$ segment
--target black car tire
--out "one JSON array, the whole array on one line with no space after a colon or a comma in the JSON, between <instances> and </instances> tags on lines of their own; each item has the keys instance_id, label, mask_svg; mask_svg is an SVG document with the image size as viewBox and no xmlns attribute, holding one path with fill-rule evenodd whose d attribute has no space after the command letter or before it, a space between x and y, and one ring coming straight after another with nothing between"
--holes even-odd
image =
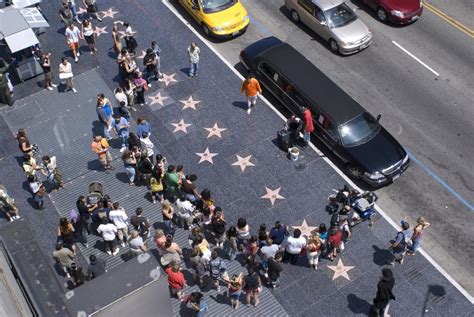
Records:
<instances>
[{"instance_id":1,"label":"black car tire","mask_svg":"<svg viewBox=\"0 0 474 317\"><path fill-rule=\"evenodd\" d=\"M363 174L363 170L359 167L353 164L349 163L346 166L346 171L349 176L354 179L360 179Z\"/></svg>"},{"instance_id":2,"label":"black car tire","mask_svg":"<svg viewBox=\"0 0 474 317\"><path fill-rule=\"evenodd\" d=\"M201 26L201 28L203 32L206 37L211 37L212 34L209 28L206 24L202 23Z\"/></svg>"},{"instance_id":3,"label":"black car tire","mask_svg":"<svg viewBox=\"0 0 474 317\"><path fill-rule=\"evenodd\" d=\"M386 23L388 19L388 14L386 10L381 7L378 7L376 12L378 20L382 22Z\"/></svg>"},{"instance_id":4,"label":"black car tire","mask_svg":"<svg viewBox=\"0 0 474 317\"><path fill-rule=\"evenodd\" d=\"M330 39L329 42L329 46L332 52L333 51L335 53L339 53L339 46L337 42L333 39Z\"/></svg>"},{"instance_id":5,"label":"black car tire","mask_svg":"<svg viewBox=\"0 0 474 317\"><path fill-rule=\"evenodd\" d=\"M298 12L294 11L296 10L291 10L291 17L294 22L298 23L300 22L300 18Z\"/></svg>"}]
</instances>

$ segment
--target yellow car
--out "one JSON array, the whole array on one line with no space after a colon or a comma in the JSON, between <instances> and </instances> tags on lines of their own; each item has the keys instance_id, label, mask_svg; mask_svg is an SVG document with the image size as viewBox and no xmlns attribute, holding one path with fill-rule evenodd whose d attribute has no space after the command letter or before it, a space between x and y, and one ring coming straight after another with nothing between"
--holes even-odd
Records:
<instances>
[{"instance_id":1,"label":"yellow car","mask_svg":"<svg viewBox=\"0 0 474 317\"><path fill-rule=\"evenodd\" d=\"M207 36L219 38L227 38L235 36L245 32L250 22L250 20L246 10L240 2L239 0L177 0L200 25L204 34Z\"/></svg>"}]
</instances>

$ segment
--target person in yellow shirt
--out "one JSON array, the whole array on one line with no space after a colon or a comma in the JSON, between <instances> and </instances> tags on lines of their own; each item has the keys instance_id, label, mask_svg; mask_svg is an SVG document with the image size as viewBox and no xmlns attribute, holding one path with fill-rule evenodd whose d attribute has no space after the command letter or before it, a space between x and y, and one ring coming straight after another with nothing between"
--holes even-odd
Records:
<instances>
[{"instance_id":1,"label":"person in yellow shirt","mask_svg":"<svg viewBox=\"0 0 474 317\"><path fill-rule=\"evenodd\" d=\"M99 135L95 135L93 141L91 145L91 148L98 156L99 161L106 171L115 169L111 166L112 158L112 157L109 151L109 144L106 139Z\"/></svg>"},{"instance_id":2,"label":"person in yellow shirt","mask_svg":"<svg viewBox=\"0 0 474 317\"><path fill-rule=\"evenodd\" d=\"M245 90L246 97L247 95L248 108L247 113L250 114L251 112L251 107L256 105L257 97L258 95L262 93L262 90L258 81L252 74L249 74L246 79L246 80L243 81L240 91L241 95Z\"/></svg>"}]
</instances>

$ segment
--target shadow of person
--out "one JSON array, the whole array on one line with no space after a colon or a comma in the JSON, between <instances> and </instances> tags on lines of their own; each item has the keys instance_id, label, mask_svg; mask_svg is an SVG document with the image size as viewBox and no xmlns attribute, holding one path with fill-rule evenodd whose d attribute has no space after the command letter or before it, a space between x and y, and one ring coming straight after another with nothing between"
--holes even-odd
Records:
<instances>
[{"instance_id":1,"label":"shadow of person","mask_svg":"<svg viewBox=\"0 0 474 317\"><path fill-rule=\"evenodd\" d=\"M348 304L348 308L355 314L363 314L368 316L371 306L371 304L365 300L356 296L355 294L349 294L347 297Z\"/></svg>"},{"instance_id":2,"label":"shadow of person","mask_svg":"<svg viewBox=\"0 0 474 317\"><path fill-rule=\"evenodd\" d=\"M389 263L392 257L392 256L391 252L387 249L381 249L377 246L376 245L372 245L373 250L374 248L373 261L374 263L379 266L383 266Z\"/></svg>"}]
</instances>

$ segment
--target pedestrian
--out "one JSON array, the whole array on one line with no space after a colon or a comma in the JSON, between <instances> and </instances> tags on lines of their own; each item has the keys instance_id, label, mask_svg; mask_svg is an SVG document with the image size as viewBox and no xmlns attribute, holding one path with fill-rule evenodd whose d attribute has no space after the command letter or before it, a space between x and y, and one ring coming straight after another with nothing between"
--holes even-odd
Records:
<instances>
[{"instance_id":1,"label":"pedestrian","mask_svg":"<svg viewBox=\"0 0 474 317\"><path fill-rule=\"evenodd\" d=\"M76 255L76 248L75 241L76 243L75 234L75 230L73 226L68 220L67 218L63 217L61 218L60 219L59 224L57 228L57 242L62 241L62 242L64 246L65 247L69 249L73 252L74 256Z\"/></svg>"},{"instance_id":2,"label":"pedestrian","mask_svg":"<svg viewBox=\"0 0 474 317\"><path fill-rule=\"evenodd\" d=\"M83 2L86 7L87 13L91 16L98 20L100 22L102 21L102 17L101 19L98 13L97 1L95 0L83 0Z\"/></svg>"},{"instance_id":3,"label":"pedestrian","mask_svg":"<svg viewBox=\"0 0 474 317\"><path fill-rule=\"evenodd\" d=\"M122 155L122 159L124 164L124 166L128 179L130 187L131 186L135 185L135 181L137 164L137 160L136 160L134 152L133 152L129 150L125 150Z\"/></svg>"},{"instance_id":4,"label":"pedestrian","mask_svg":"<svg viewBox=\"0 0 474 317\"><path fill-rule=\"evenodd\" d=\"M130 125L129 124L126 118L125 118L119 114L115 114L117 115L114 115L114 119L112 122L112 128L120 139L122 144L121 147L120 152L123 153L128 147L128 143L129 133L128 129Z\"/></svg>"},{"instance_id":5,"label":"pedestrian","mask_svg":"<svg viewBox=\"0 0 474 317\"><path fill-rule=\"evenodd\" d=\"M68 5L72 13L73 17L76 21L76 22L81 23L81 22L78 17L75 0L67 0Z\"/></svg>"},{"instance_id":6,"label":"pedestrian","mask_svg":"<svg viewBox=\"0 0 474 317\"><path fill-rule=\"evenodd\" d=\"M262 263L261 263L265 277L268 277L268 263L269 259L275 256L279 249L278 245L274 243L272 239L268 237L265 242L265 246L264 244L260 249L260 256L262 260Z\"/></svg>"},{"instance_id":7,"label":"pedestrian","mask_svg":"<svg viewBox=\"0 0 474 317\"><path fill-rule=\"evenodd\" d=\"M168 283L171 296L176 297L179 299L183 298L184 294L183 290L187 285L184 275L180 270L180 268L179 263L175 262L173 262L170 267L169 267L164 271L167 273L168 277Z\"/></svg>"},{"instance_id":8,"label":"pedestrian","mask_svg":"<svg viewBox=\"0 0 474 317\"><path fill-rule=\"evenodd\" d=\"M329 229L328 245L328 252L329 252L328 257L332 262L336 256L337 257L338 253L342 251L344 248L344 244L342 240L343 236L341 231L338 226L334 226Z\"/></svg>"},{"instance_id":9,"label":"pedestrian","mask_svg":"<svg viewBox=\"0 0 474 317\"><path fill-rule=\"evenodd\" d=\"M148 48L146 52L146 54L143 59L143 63L145 67L145 71L146 75L145 78L148 83L152 77L156 82L158 79L157 54L154 52L152 48Z\"/></svg>"},{"instance_id":10,"label":"pedestrian","mask_svg":"<svg viewBox=\"0 0 474 317\"><path fill-rule=\"evenodd\" d=\"M46 89L50 90L51 92L55 87L56 89L57 85L53 83L53 78L51 64L51 53L43 53L40 60L40 63L42 67L43 71Z\"/></svg>"},{"instance_id":11,"label":"pedestrian","mask_svg":"<svg viewBox=\"0 0 474 317\"><path fill-rule=\"evenodd\" d=\"M11 222L11 221L15 220L20 219L19 212L19 210L15 203L15 200L9 196L7 192L5 187L2 185L0 185L0 208L5 215L6 219Z\"/></svg>"},{"instance_id":12,"label":"pedestrian","mask_svg":"<svg viewBox=\"0 0 474 317\"><path fill-rule=\"evenodd\" d=\"M7 71L10 65L10 64L6 63L4 59L0 57L0 102L2 102L5 104L9 105L13 105L12 92L10 91L8 75Z\"/></svg>"},{"instance_id":13,"label":"pedestrian","mask_svg":"<svg viewBox=\"0 0 474 317\"><path fill-rule=\"evenodd\" d=\"M267 230L266 224L262 223L259 228L258 235L257 234L258 240L258 244L260 248L266 245L266 241L268 237L269 233Z\"/></svg>"},{"instance_id":14,"label":"pedestrian","mask_svg":"<svg viewBox=\"0 0 474 317\"><path fill-rule=\"evenodd\" d=\"M223 278L223 280L228 286L228 295L231 303L231 307L235 310L237 310L240 304L240 297L242 292L243 282L243 275L242 271L239 275L235 274L229 279L227 279Z\"/></svg>"},{"instance_id":15,"label":"pedestrian","mask_svg":"<svg viewBox=\"0 0 474 317\"><path fill-rule=\"evenodd\" d=\"M73 253L70 249L66 248L63 247L63 243L59 241L59 242L56 243L56 246L55 250L52 254L53 257L60 266L68 278L70 278L70 274L71 266L73 262L75 257Z\"/></svg>"},{"instance_id":16,"label":"pedestrian","mask_svg":"<svg viewBox=\"0 0 474 317\"><path fill-rule=\"evenodd\" d=\"M307 256L310 267L314 270L318 270L319 257L321 253L323 243L322 242L317 232L313 232L310 238L309 238L305 248L306 248Z\"/></svg>"},{"instance_id":17,"label":"pedestrian","mask_svg":"<svg viewBox=\"0 0 474 317\"><path fill-rule=\"evenodd\" d=\"M72 22L73 23L68 24L68 27L67 27L65 32L66 40L68 47L71 49L74 60L77 64L80 54L79 45L80 39L82 36L81 32L77 26Z\"/></svg>"},{"instance_id":18,"label":"pedestrian","mask_svg":"<svg viewBox=\"0 0 474 317\"><path fill-rule=\"evenodd\" d=\"M273 241L274 244L281 245L285 239L285 237L289 235L289 234L285 225L281 224L280 221L276 221L275 225L270 231L269 236Z\"/></svg>"},{"instance_id":19,"label":"pedestrian","mask_svg":"<svg viewBox=\"0 0 474 317\"><path fill-rule=\"evenodd\" d=\"M122 115L128 118L130 117L130 111L131 109L129 108L127 95L124 92L123 88L120 86L114 90L114 94L116 102L118 103L120 107L119 108Z\"/></svg>"},{"instance_id":20,"label":"pedestrian","mask_svg":"<svg viewBox=\"0 0 474 317\"><path fill-rule=\"evenodd\" d=\"M118 55L119 55L122 49L122 45L118 29L118 23L114 22L111 34L113 42L113 46L114 52Z\"/></svg>"},{"instance_id":21,"label":"pedestrian","mask_svg":"<svg viewBox=\"0 0 474 317\"><path fill-rule=\"evenodd\" d=\"M62 3L61 7L59 10L59 14L60 20L65 24L63 25L67 26L73 23L74 15L74 14L70 5L68 2L68 0L63 0Z\"/></svg>"},{"instance_id":22,"label":"pedestrian","mask_svg":"<svg viewBox=\"0 0 474 317\"><path fill-rule=\"evenodd\" d=\"M197 180L197 176L194 174L190 174L192 175L186 175L184 179L183 181L182 179L181 190L187 195L187 199L194 203L196 200L201 198L201 197L199 193L196 188L196 186L194 182Z\"/></svg>"},{"instance_id":23,"label":"pedestrian","mask_svg":"<svg viewBox=\"0 0 474 317\"><path fill-rule=\"evenodd\" d=\"M42 159L43 167L41 171L42 171L44 175L46 175L48 182L51 184L54 191L60 188L64 188L64 183L62 179L63 172L62 174L62 172L57 166L56 156L43 156Z\"/></svg>"},{"instance_id":24,"label":"pedestrian","mask_svg":"<svg viewBox=\"0 0 474 317\"><path fill-rule=\"evenodd\" d=\"M59 76L60 80L65 80L66 88L65 92L66 91L71 90L75 93L77 93L77 91L74 86L73 81L74 74L73 74L72 70L72 66L68 61L66 57L62 57L61 62L59 66Z\"/></svg>"},{"instance_id":25,"label":"pedestrian","mask_svg":"<svg viewBox=\"0 0 474 317\"><path fill-rule=\"evenodd\" d=\"M131 254L134 256L137 256L144 253L148 251L147 243L143 241L143 239L136 230L132 230L130 234L129 245Z\"/></svg>"},{"instance_id":26,"label":"pedestrian","mask_svg":"<svg viewBox=\"0 0 474 317\"><path fill-rule=\"evenodd\" d=\"M93 139L93 141L91 145L92 150L98 155L98 158L101 165L102 165L106 172L108 172L108 170L113 170L115 169L111 166L112 158L112 157L109 151L109 144L106 139L99 135L95 135Z\"/></svg>"},{"instance_id":27,"label":"pedestrian","mask_svg":"<svg viewBox=\"0 0 474 317\"><path fill-rule=\"evenodd\" d=\"M130 219L130 223L134 228L136 230L139 232L140 236L146 240L148 238L151 226L150 222L149 221L143 214L143 210L140 206L139 208L136 208L135 215L133 215Z\"/></svg>"},{"instance_id":28,"label":"pedestrian","mask_svg":"<svg viewBox=\"0 0 474 317\"><path fill-rule=\"evenodd\" d=\"M223 248L224 242L225 242L226 224L223 213L220 207L216 207L215 210L214 215L211 222L214 236L215 243L217 248Z\"/></svg>"},{"instance_id":29,"label":"pedestrian","mask_svg":"<svg viewBox=\"0 0 474 317\"><path fill-rule=\"evenodd\" d=\"M248 265L252 265L252 267L255 263L255 258L259 250L258 241L258 239L256 235L252 235L254 236L251 236L247 243L245 251L246 253L246 261Z\"/></svg>"},{"instance_id":30,"label":"pedestrian","mask_svg":"<svg viewBox=\"0 0 474 317\"><path fill-rule=\"evenodd\" d=\"M293 144L297 144L299 141L300 137L299 135L303 127L303 123L301 119L294 114L292 114L288 120L286 122L285 126L286 130L290 132L291 139L293 143Z\"/></svg>"},{"instance_id":31,"label":"pedestrian","mask_svg":"<svg viewBox=\"0 0 474 317\"><path fill-rule=\"evenodd\" d=\"M289 236L286 240L282 245L285 251L284 257L283 259L285 263L289 262L294 265L297 263L299 256L303 249L306 245L306 240L302 234L301 229L295 229L293 232L293 236Z\"/></svg>"},{"instance_id":32,"label":"pedestrian","mask_svg":"<svg viewBox=\"0 0 474 317\"><path fill-rule=\"evenodd\" d=\"M237 222L237 226L236 227L238 235L237 236L238 247L240 251L243 251L244 249L247 245L249 238L251 237L250 232L250 227L247 223L246 219L244 218L239 218Z\"/></svg>"},{"instance_id":33,"label":"pedestrian","mask_svg":"<svg viewBox=\"0 0 474 317\"><path fill-rule=\"evenodd\" d=\"M46 194L46 189L44 185L35 178L35 176L28 176L27 179L31 190L33 195L33 201L35 202L36 206L37 209L42 210L44 207L44 197Z\"/></svg>"},{"instance_id":34,"label":"pedestrian","mask_svg":"<svg viewBox=\"0 0 474 317\"><path fill-rule=\"evenodd\" d=\"M18 142L19 147L21 151L25 156L26 153L29 157L34 155L33 151L34 145L31 145L27 136L26 130L24 129L19 129L16 138Z\"/></svg>"},{"instance_id":35,"label":"pedestrian","mask_svg":"<svg viewBox=\"0 0 474 317\"><path fill-rule=\"evenodd\" d=\"M201 257L200 251L198 247L194 247L191 251L189 259L189 261L191 264L193 279L199 288L203 288L203 279L206 274L206 269L204 263L204 262Z\"/></svg>"},{"instance_id":36,"label":"pedestrian","mask_svg":"<svg viewBox=\"0 0 474 317\"><path fill-rule=\"evenodd\" d=\"M127 49L131 54L135 54L135 50L138 46L138 44L134 36L134 32L135 33L128 22L124 22L123 25L125 28L124 36L126 44Z\"/></svg>"},{"instance_id":37,"label":"pedestrian","mask_svg":"<svg viewBox=\"0 0 474 317\"><path fill-rule=\"evenodd\" d=\"M93 211L97 208L97 204L94 204L88 205L85 197L81 195L76 202L76 207L78 211L84 222L84 225L85 229L89 235L92 234L91 226L92 222L92 215Z\"/></svg>"},{"instance_id":38,"label":"pedestrian","mask_svg":"<svg viewBox=\"0 0 474 317\"><path fill-rule=\"evenodd\" d=\"M189 78L191 78L197 76L199 60L200 60L200 49L196 44L195 42L192 42L190 46L188 48L188 53L190 66L189 73Z\"/></svg>"},{"instance_id":39,"label":"pedestrian","mask_svg":"<svg viewBox=\"0 0 474 317\"><path fill-rule=\"evenodd\" d=\"M113 202L113 209L109 213L108 217L111 222L116 226L117 230L117 238L122 247L125 247L125 243L128 239L128 222L127 224L128 217L123 207L120 206L119 202Z\"/></svg>"},{"instance_id":40,"label":"pedestrian","mask_svg":"<svg viewBox=\"0 0 474 317\"><path fill-rule=\"evenodd\" d=\"M75 288L85 283L85 276L83 272L82 267L78 267L76 263L74 261L71 265L71 270L70 274L71 276L71 280L73 284L74 289Z\"/></svg>"},{"instance_id":41,"label":"pedestrian","mask_svg":"<svg viewBox=\"0 0 474 317\"><path fill-rule=\"evenodd\" d=\"M248 270L248 275L245 276L243 282L243 287L245 291L246 295L246 306L250 306L251 299L251 295L253 297L254 305L255 308L258 305L259 301L258 297L259 293L261 290L261 282L260 278L251 266Z\"/></svg>"},{"instance_id":42,"label":"pedestrian","mask_svg":"<svg viewBox=\"0 0 474 317\"><path fill-rule=\"evenodd\" d=\"M195 311L196 312L195 316L197 317L201 317L205 315L208 310L208 306L207 305L203 299L203 296L201 292L194 292L190 294L189 301L191 305L191 306Z\"/></svg>"},{"instance_id":43,"label":"pedestrian","mask_svg":"<svg viewBox=\"0 0 474 317\"><path fill-rule=\"evenodd\" d=\"M135 55L131 54L132 53L127 53L124 58L124 62L123 64L126 78L127 78L133 81L135 78L135 73L140 70L139 69L137 64L135 60Z\"/></svg>"},{"instance_id":44,"label":"pedestrian","mask_svg":"<svg viewBox=\"0 0 474 317\"><path fill-rule=\"evenodd\" d=\"M158 45L156 41L152 41L151 45L151 49L152 49L156 56L156 64L159 77L162 77L161 68L161 57L160 57L162 49L161 51L161 49Z\"/></svg>"},{"instance_id":45,"label":"pedestrian","mask_svg":"<svg viewBox=\"0 0 474 317\"><path fill-rule=\"evenodd\" d=\"M23 162L22 167L24 171L27 178L31 176L36 177L36 171L41 169L41 166L38 166L34 157L27 154L26 153L23 157Z\"/></svg>"},{"instance_id":46,"label":"pedestrian","mask_svg":"<svg viewBox=\"0 0 474 317\"><path fill-rule=\"evenodd\" d=\"M91 280L97 277L106 273L107 272L105 260L98 258L97 258L95 254L91 254L89 257L89 264L87 268L87 277L90 281Z\"/></svg>"},{"instance_id":47,"label":"pedestrian","mask_svg":"<svg viewBox=\"0 0 474 317\"><path fill-rule=\"evenodd\" d=\"M78 241L82 243L84 247L88 248L88 241L87 236L84 232L86 228L86 224L85 220L81 214L74 209L72 209L70 215L71 223L74 229L74 237L75 241Z\"/></svg>"},{"instance_id":48,"label":"pedestrian","mask_svg":"<svg viewBox=\"0 0 474 317\"><path fill-rule=\"evenodd\" d=\"M280 286L280 275L283 270L283 268L281 264L281 262L283 258L283 254L279 252L277 252L274 256L269 258L268 261L268 277L270 286L274 289L275 288L279 286Z\"/></svg>"},{"instance_id":49,"label":"pedestrian","mask_svg":"<svg viewBox=\"0 0 474 317\"><path fill-rule=\"evenodd\" d=\"M205 238L203 234L200 234L196 236L196 237L194 245L198 247L200 250L202 255L202 259L206 261L205 262L207 265L208 261L210 261L212 253L209 248L209 244L207 240Z\"/></svg>"},{"instance_id":50,"label":"pedestrian","mask_svg":"<svg viewBox=\"0 0 474 317\"><path fill-rule=\"evenodd\" d=\"M220 286L219 281L222 279L228 279L225 262L218 255L217 251L215 250L211 252L211 258L208 264L210 276L213 281L213 287L218 291L216 292L220 292Z\"/></svg>"},{"instance_id":51,"label":"pedestrian","mask_svg":"<svg viewBox=\"0 0 474 317\"><path fill-rule=\"evenodd\" d=\"M411 255L415 255L415 254L419 248L424 229L425 229L430 226L430 223L426 221L422 216L417 219L417 223L413 230L413 233L411 239L411 246L406 254Z\"/></svg>"},{"instance_id":52,"label":"pedestrian","mask_svg":"<svg viewBox=\"0 0 474 317\"><path fill-rule=\"evenodd\" d=\"M114 114L112 105L108 98L106 98L104 94L101 93L97 95L97 103L96 110L98 117L99 121L103 124L103 132L104 136L107 140L111 140L110 131L113 127L113 118Z\"/></svg>"},{"instance_id":53,"label":"pedestrian","mask_svg":"<svg viewBox=\"0 0 474 317\"><path fill-rule=\"evenodd\" d=\"M135 87L136 98L136 102L140 105L144 105L146 103L145 98L145 93L151 85L147 83L147 81L142 77L142 73L139 71L135 71L134 74L134 78L133 83Z\"/></svg>"},{"instance_id":54,"label":"pedestrian","mask_svg":"<svg viewBox=\"0 0 474 317\"><path fill-rule=\"evenodd\" d=\"M408 222L402 220L401 224L402 230L398 232L394 240L391 241L390 249L392 254L392 258L389 264L393 266L396 260L401 264L403 264L404 257L409 248L408 243L411 238L411 233L409 229L410 227ZM400 255L399 259L396 255Z\"/></svg>"},{"instance_id":55,"label":"pedestrian","mask_svg":"<svg viewBox=\"0 0 474 317\"><path fill-rule=\"evenodd\" d=\"M116 238L117 230L116 226L112 223L106 218L103 218L100 225L98 226L97 231L102 237L105 245L105 250L107 254L115 256L119 251L119 249L116 245Z\"/></svg>"},{"instance_id":56,"label":"pedestrian","mask_svg":"<svg viewBox=\"0 0 474 317\"><path fill-rule=\"evenodd\" d=\"M241 95L245 90L245 93L247 97L247 103L248 107L247 112L249 115L251 112L251 107L256 105L257 98L259 94L262 94L262 90L258 81L253 74L249 74L245 80L243 82L240 91Z\"/></svg>"},{"instance_id":57,"label":"pedestrian","mask_svg":"<svg viewBox=\"0 0 474 317\"><path fill-rule=\"evenodd\" d=\"M303 131L303 136L304 146L305 148L308 144L310 140L310 136L311 134L314 130L314 125L312 116L311 112L307 107L303 107L301 110L301 114L303 121L303 126L304 124Z\"/></svg>"},{"instance_id":58,"label":"pedestrian","mask_svg":"<svg viewBox=\"0 0 474 317\"><path fill-rule=\"evenodd\" d=\"M237 240L238 234L237 230L235 226L231 226L227 231L226 235L227 237L227 244L226 248L229 259L229 260L233 261L235 259L238 248Z\"/></svg>"},{"instance_id":59,"label":"pedestrian","mask_svg":"<svg viewBox=\"0 0 474 317\"><path fill-rule=\"evenodd\" d=\"M164 201L163 194L164 189L162 180L164 175L163 171L158 167L155 165L152 175L150 179L150 191L152 202L152 203L156 203L156 199L158 198L161 204Z\"/></svg>"},{"instance_id":60,"label":"pedestrian","mask_svg":"<svg viewBox=\"0 0 474 317\"><path fill-rule=\"evenodd\" d=\"M126 78L126 79L123 84L123 86L124 92L127 97L128 106L132 111L136 111L135 104L135 86L130 78Z\"/></svg>"},{"instance_id":61,"label":"pedestrian","mask_svg":"<svg viewBox=\"0 0 474 317\"><path fill-rule=\"evenodd\" d=\"M193 214L195 210L195 206L188 200L186 194L182 193L179 198L180 199L176 202L177 210L177 216L179 220L180 225L184 228L191 231L194 218Z\"/></svg>"},{"instance_id":62,"label":"pedestrian","mask_svg":"<svg viewBox=\"0 0 474 317\"><path fill-rule=\"evenodd\" d=\"M82 37L84 38L89 47L91 56L94 52L98 52L95 46L95 35L94 28L90 20L88 19L84 19L82 23L81 30Z\"/></svg>"},{"instance_id":63,"label":"pedestrian","mask_svg":"<svg viewBox=\"0 0 474 317\"><path fill-rule=\"evenodd\" d=\"M155 231L155 235L154 240L158 251L160 256L163 254L163 248L166 241L166 236L163 231L164 230L158 229Z\"/></svg>"},{"instance_id":64,"label":"pedestrian","mask_svg":"<svg viewBox=\"0 0 474 317\"><path fill-rule=\"evenodd\" d=\"M150 136L148 132L143 132L141 137L140 138L140 142L142 150L146 155L146 157L151 161L149 162L153 163L154 155L154 149L155 147L153 143L150 139Z\"/></svg>"},{"instance_id":65,"label":"pedestrian","mask_svg":"<svg viewBox=\"0 0 474 317\"><path fill-rule=\"evenodd\" d=\"M392 270L389 268L383 268L381 276L379 281L377 285L377 292L370 310L369 315L371 317L381 317L388 316L388 307L390 300L395 300L395 297L392 291L395 283Z\"/></svg>"},{"instance_id":66,"label":"pedestrian","mask_svg":"<svg viewBox=\"0 0 474 317\"><path fill-rule=\"evenodd\" d=\"M137 123L136 132L138 137L141 138L143 137L143 133L148 133L148 135L151 135L151 126L149 122L144 119L146 118L140 117L137 119Z\"/></svg>"},{"instance_id":67,"label":"pedestrian","mask_svg":"<svg viewBox=\"0 0 474 317\"><path fill-rule=\"evenodd\" d=\"M181 258L183 254L183 252L180 246L175 242L173 242L173 238L171 235L167 235L165 243L163 244L162 251L163 253L160 260L160 263L165 267L174 262L179 264L181 262Z\"/></svg>"},{"instance_id":68,"label":"pedestrian","mask_svg":"<svg viewBox=\"0 0 474 317\"><path fill-rule=\"evenodd\" d=\"M174 235L175 231L173 227L173 223L174 209L172 205L168 200L164 200L162 203L161 208L163 220L165 234L167 234Z\"/></svg>"}]
</instances>

